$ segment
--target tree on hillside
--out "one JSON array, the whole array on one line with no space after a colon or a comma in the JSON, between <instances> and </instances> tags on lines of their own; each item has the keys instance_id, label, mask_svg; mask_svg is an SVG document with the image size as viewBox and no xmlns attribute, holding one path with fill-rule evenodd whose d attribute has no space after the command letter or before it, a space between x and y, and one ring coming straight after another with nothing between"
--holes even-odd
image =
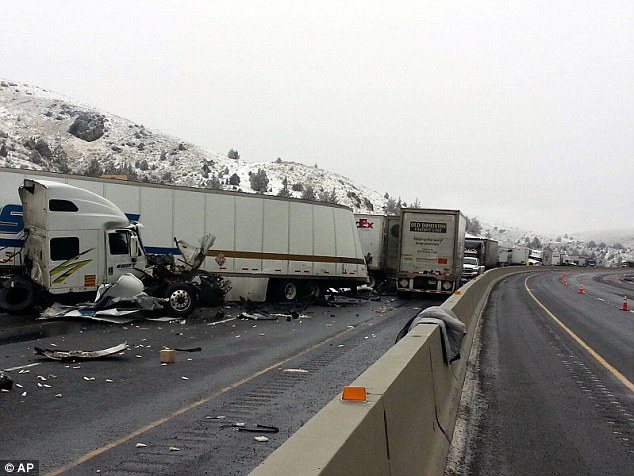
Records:
<instances>
[{"instance_id":1,"label":"tree on hillside","mask_svg":"<svg viewBox=\"0 0 634 476\"><path fill-rule=\"evenodd\" d=\"M288 198L292 196L291 192L288 187L288 181L286 177L285 177L282 182L283 186L279 191L277 194L277 196Z\"/></svg>"},{"instance_id":2,"label":"tree on hillside","mask_svg":"<svg viewBox=\"0 0 634 476\"><path fill-rule=\"evenodd\" d=\"M269 180L266 173L264 169L259 168L256 173L250 173L249 178L250 183L251 187L254 191L262 193L267 191L269 183Z\"/></svg>"},{"instance_id":3,"label":"tree on hillside","mask_svg":"<svg viewBox=\"0 0 634 476\"><path fill-rule=\"evenodd\" d=\"M591 240L588 243L588 247L591 248L595 248L597 246L595 241Z\"/></svg>"},{"instance_id":4,"label":"tree on hillside","mask_svg":"<svg viewBox=\"0 0 634 476\"><path fill-rule=\"evenodd\" d=\"M480 235L481 231L482 231L482 227L479 221L476 217L471 217L473 218L466 217L466 229L467 233L468 233L476 235Z\"/></svg>"},{"instance_id":5,"label":"tree on hillside","mask_svg":"<svg viewBox=\"0 0 634 476\"><path fill-rule=\"evenodd\" d=\"M541 241L540 241L538 237L534 237L530 244L530 248L533 249L541 249L542 247Z\"/></svg>"},{"instance_id":6,"label":"tree on hillside","mask_svg":"<svg viewBox=\"0 0 634 476\"><path fill-rule=\"evenodd\" d=\"M236 186L240 184L241 180L238 174L237 173L233 173L229 179L229 183L230 185L234 185Z\"/></svg>"},{"instance_id":7,"label":"tree on hillside","mask_svg":"<svg viewBox=\"0 0 634 476\"><path fill-rule=\"evenodd\" d=\"M317 197L317 195L314 189L311 185L307 185L304 189L302 193L301 198L305 200L316 201Z\"/></svg>"},{"instance_id":8,"label":"tree on hillside","mask_svg":"<svg viewBox=\"0 0 634 476\"><path fill-rule=\"evenodd\" d=\"M232 149L228 152L227 157L234 160L239 160L240 158L240 156L237 150Z\"/></svg>"}]
</instances>

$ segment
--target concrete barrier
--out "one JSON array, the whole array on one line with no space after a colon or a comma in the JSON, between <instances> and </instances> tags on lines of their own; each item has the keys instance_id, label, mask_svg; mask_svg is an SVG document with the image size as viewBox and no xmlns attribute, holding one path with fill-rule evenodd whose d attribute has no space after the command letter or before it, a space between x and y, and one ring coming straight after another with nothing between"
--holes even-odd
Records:
<instances>
[{"instance_id":1,"label":"concrete barrier","mask_svg":"<svg viewBox=\"0 0 634 476\"><path fill-rule=\"evenodd\" d=\"M491 270L469 282L447 300L442 306L453 311L465 324L468 329L461 348L461 358L451 364L445 364L442 353L440 328L433 324L420 324L349 385L366 387L368 402L344 402L339 394L251 473L256 476L305 475L442 475L454 428L469 355L478 318L494 285L509 274L550 270L544 267L509 267Z\"/></svg>"}]
</instances>

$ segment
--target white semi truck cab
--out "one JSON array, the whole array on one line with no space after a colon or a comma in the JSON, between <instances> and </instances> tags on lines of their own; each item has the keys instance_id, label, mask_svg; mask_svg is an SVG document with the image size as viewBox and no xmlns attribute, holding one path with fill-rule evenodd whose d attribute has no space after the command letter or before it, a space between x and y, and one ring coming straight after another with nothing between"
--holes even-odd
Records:
<instances>
[{"instance_id":1,"label":"white semi truck cab","mask_svg":"<svg viewBox=\"0 0 634 476\"><path fill-rule=\"evenodd\" d=\"M27 234L23 250L26 275L35 283L53 295L70 293L96 291L101 284L114 283L124 274L131 273L141 278L147 265L147 257L140 240L137 223L131 223L123 212L110 201L92 192L52 181L26 179L18 191L23 205L25 230Z\"/></svg>"}]
</instances>

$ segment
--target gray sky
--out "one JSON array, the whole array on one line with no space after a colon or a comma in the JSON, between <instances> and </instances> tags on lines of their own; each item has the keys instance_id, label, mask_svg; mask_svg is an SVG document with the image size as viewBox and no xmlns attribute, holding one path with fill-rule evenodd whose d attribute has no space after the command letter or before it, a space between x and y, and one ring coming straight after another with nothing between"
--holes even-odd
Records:
<instances>
[{"instance_id":1,"label":"gray sky","mask_svg":"<svg viewBox=\"0 0 634 476\"><path fill-rule=\"evenodd\" d=\"M632 225L632 189L634 181L634 2L560 1L296 1L64 1L0 0L0 76L59 92L96 107L221 153L235 147L246 161L293 160L337 172L371 188L426 207L459 208L469 215L537 231L569 232L626 227Z\"/></svg>"}]
</instances>

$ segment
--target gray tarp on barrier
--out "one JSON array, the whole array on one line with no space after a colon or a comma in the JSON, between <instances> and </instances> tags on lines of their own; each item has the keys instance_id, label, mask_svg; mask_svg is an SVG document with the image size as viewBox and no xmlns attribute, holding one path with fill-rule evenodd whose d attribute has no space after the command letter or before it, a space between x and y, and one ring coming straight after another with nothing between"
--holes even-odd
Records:
<instances>
[{"instance_id":1,"label":"gray tarp on barrier","mask_svg":"<svg viewBox=\"0 0 634 476\"><path fill-rule=\"evenodd\" d=\"M461 322L453 311L445 309L439 306L432 306L420 312L412 321L407 332L411 331L417 324L439 324L442 334L444 358L446 363L452 362L460 358L460 350L463 338L466 333L466 328L465 324Z\"/></svg>"}]
</instances>

